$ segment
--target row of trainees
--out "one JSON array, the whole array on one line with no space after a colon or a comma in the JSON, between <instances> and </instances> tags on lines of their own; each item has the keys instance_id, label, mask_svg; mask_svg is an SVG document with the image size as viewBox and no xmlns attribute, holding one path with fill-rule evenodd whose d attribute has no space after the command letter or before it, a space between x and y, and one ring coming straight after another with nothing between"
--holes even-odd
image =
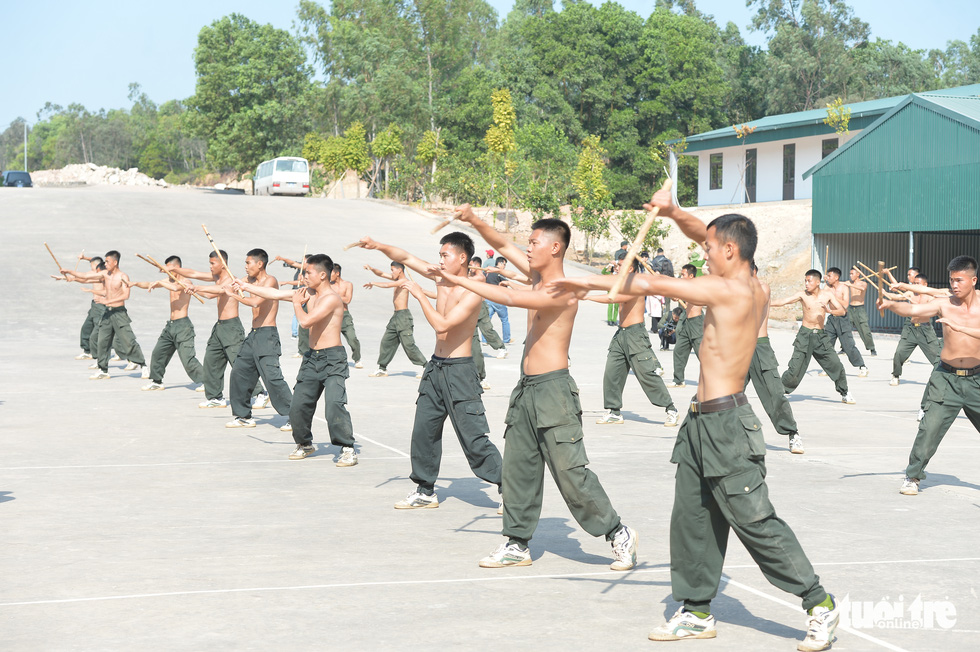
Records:
<instances>
[{"instance_id":1,"label":"row of trainees","mask_svg":"<svg viewBox=\"0 0 980 652\"><path fill-rule=\"evenodd\" d=\"M591 289L610 289L612 279L563 279L562 261L570 234L563 222L546 220L534 224L526 257L465 207L459 214L520 268L523 261L533 285L526 291L491 287L460 274L473 250L463 233L444 237L438 267L429 265L396 248L364 239L361 245L382 250L386 255L437 281L437 303L434 309L416 284L406 278L400 286L417 298L437 336L436 352L423 375L412 446L413 477L418 487L402 505L422 509L438 504L419 469L438 459L424 443L433 436L428 410L440 413L438 432L452 409L463 408L463 414L481 417L482 440L487 431L477 388L475 400L458 391L467 381L450 374L464 372L473 360L466 354L478 311L465 300L483 298L530 310L522 378L511 398L502 464L494 464L500 454L472 455L483 442L463 437L466 419L451 419L475 473L493 483L495 465L500 471L506 543L480 562L482 566L494 567L531 564L527 545L539 515L544 465L548 465L571 512L587 532L612 540L616 570L634 566L637 535L622 524L588 464L581 438L581 411L576 388L567 371L568 344L578 301ZM765 490L762 432L742 392L765 322L768 293L751 268L756 236L751 222L740 216L724 216L707 227L678 210L668 212L695 241L706 241L712 276L689 280L631 276L624 291L630 295L662 293L710 308L699 351L702 361L698 391L680 431L672 460L678 467L671 531L672 582L675 597L685 605L650 637L656 640L715 636L709 605L717 590L728 532L734 529L773 583L800 596L808 613L808 634L798 649L828 649L838 617L834 599L823 590L791 531L775 514ZM315 352L339 347L339 320L312 309L326 323L318 333L300 314L301 300L320 295L319 287L328 274L326 265L310 264L323 278L289 295L301 323L309 324ZM243 289L272 301L287 297L263 290L253 282L231 282L231 290ZM422 401L426 392L443 396L440 404ZM707 559L692 551L717 550ZM694 524L713 522L710 532ZM336 328L336 337L322 337Z\"/></svg>"}]
</instances>

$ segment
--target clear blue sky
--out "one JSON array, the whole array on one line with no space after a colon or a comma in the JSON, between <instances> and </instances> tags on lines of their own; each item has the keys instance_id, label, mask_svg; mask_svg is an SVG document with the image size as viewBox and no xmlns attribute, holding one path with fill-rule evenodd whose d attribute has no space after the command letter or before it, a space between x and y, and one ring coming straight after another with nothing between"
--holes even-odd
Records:
<instances>
[{"instance_id":1,"label":"clear blue sky","mask_svg":"<svg viewBox=\"0 0 980 652\"><path fill-rule=\"evenodd\" d=\"M159 104L170 99L183 99L193 94L195 81L192 56L200 28L231 12L241 13L256 21L291 30L297 4L294 0L170 0L164 3L110 0L34 0L3 0L0 37L4 52L3 76L0 82L0 131L20 115L33 123L39 110L49 101L64 106L77 101L90 110L130 107L127 95L129 82L139 82L150 98ZM944 48L950 39L968 40L980 25L980 2L976 0L938 0L927 3L908 4L887 0L849 0L857 15L872 26L873 35L921 49ZM698 0L697 6L721 24L733 21L750 43L763 45L762 35L746 30L752 13L740 0ZM651 0L621 0L620 4L645 16L654 4ZM513 5L513 0L489 0L503 18Z\"/></svg>"}]
</instances>

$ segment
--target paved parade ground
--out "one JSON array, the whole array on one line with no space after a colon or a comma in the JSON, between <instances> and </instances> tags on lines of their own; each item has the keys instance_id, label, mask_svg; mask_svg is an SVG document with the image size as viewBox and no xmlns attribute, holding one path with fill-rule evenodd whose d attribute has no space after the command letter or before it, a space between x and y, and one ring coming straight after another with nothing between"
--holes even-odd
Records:
<instances>
[{"instance_id":1,"label":"paved parade ground","mask_svg":"<svg viewBox=\"0 0 980 652\"><path fill-rule=\"evenodd\" d=\"M663 427L664 410L650 405L633 378L625 386L625 425L594 425L603 409L601 381L610 329L604 306L584 301L578 313L571 349L571 373L581 389L588 457L622 519L639 533L638 565L632 572L612 572L609 543L589 536L574 522L549 477L541 522L531 543L532 567L489 570L476 564L502 542L495 490L473 476L447 423L437 510L395 511L392 504L412 491L408 456L418 380L404 352L397 353L386 378L373 378L380 338L392 310L390 290L360 288L374 278L362 265L388 268L381 253L341 248L366 234L435 262L438 246L431 217L378 202L254 197L214 190L87 188L0 191L0 216L8 268L0 342L0 650L655 650L666 645L646 640L649 632L677 609L670 592L668 533L675 471L669 460L676 429ZM807 454L792 455L766 418L750 385L748 392L766 433L769 490L777 512L793 528L826 587L846 604L835 650L974 650L980 633L980 437L963 415L952 426L915 498L898 493L917 425L916 414L929 369L921 352L914 353L897 388L888 385L897 337L876 335L878 358L865 358L872 374L863 379L844 361L856 405L844 405L815 363L791 399ZM258 428L225 430L230 409L203 410L176 356L167 371L164 392L140 392L146 381L112 362L110 380L90 381L89 361L74 361L90 295L48 277L56 271L43 242L70 268L76 255L121 251L121 267L135 282L160 276L133 254L180 255L186 266L205 271L210 249L201 223L230 255L232 272L244 274L244 253L255 246L297 260L304 252L330 254L356 286L351 311L362 346L365 369L352 369L346 388L360 455L357 467L337 468L320 409L314 427L317 455L297 462L286 459L295 445L273 409L255 411ZM732 536L723 581L712 611L718 620L718 639L676 644L691 650L793 650L806 631L798 599L769 585L739 542ZM503 418L519 369L525 312L512 308L510 357L498 361L486 347L489 389L484 396L494 443L503 448ZM168 315L167 292L134 290L127 308L147 361ZM299 365L290 333L291 305L280 305L283 373L291 385ZM214 306L190 302L200 359L216 313ZM794 332L777 326L769 332L782 369L789 360ZM434 336L413 298L416 342L428 357ZM685 388L671 390L680 411L694 393L698 364L692 355ZM268 270L283 281L293 272L271 262ZM670 379L672 357L656 351ZM588 273L583 266L567 265L570 275Z\"/></svg>"}]
</instances>

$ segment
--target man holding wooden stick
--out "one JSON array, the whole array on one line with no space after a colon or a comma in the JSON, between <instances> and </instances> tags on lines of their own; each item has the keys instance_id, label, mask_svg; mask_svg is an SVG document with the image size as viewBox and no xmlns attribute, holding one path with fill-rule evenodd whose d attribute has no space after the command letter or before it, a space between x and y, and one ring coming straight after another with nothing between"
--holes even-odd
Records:
<instances>
[{"instance_id":1,"label":"man holding wooden stick","mask_svg":"<svg viewBox=\"0 0 980 652\"><path fill-rule=\"evenodd\" d=\"M636 566L637 534L622 523L597 476L587 466L589 462L584 445L579 390L568 371L568 351L579 300L586 294L582 291L555 296L544 287L545 282L564 276L563 260L571 238L568 225L557 219L544 219L533 222L526 253L518 249L512 242L474 214L469 204L457 209L456 218L473 226L490 246L494 248L532 281L531 290L515 290L488 284L442 270L444 281L460 286L498 304L528 309L528 324L521 379L512 394L507 415L502 483L503 493L503 533L508 540L479 562L481 567L492 568L530 565L532 561L528 543L536 530L542 506L545 466L549 469L568 508L580 526L593 536L604 536L612 545L614 560L609 568L622 572Z\"/></svg>"},{"instance_id":2,"label":"man holding wooden stick","mask_svg":"<svg viewBox=\"0 0 980 652\"><path fill-rule=\"evenodd\" d=\"M940 359L942 346L938 340L935 330L932 325L931 317L924 317L916 315L906 317L898 344L893 359L893 367L892 376L889 384L894 387L899 384L904 365L914 351L918 347L926 357L930 365L934 367ZM883 297L892 301L900 301L907 300L910 304L917 305L926 304L937 298L927 294L918 294L910 291L908 296L897 296L888 292L883 292ZM900 289L906 285L928 287L928 280L923 274L918 274L907 284L889 284L896 289ZM925 406L924 400L920 410L920 419Z\"/></svg>"},{"instance_id":3,"label":"man holding wooden stick","mask_svg":"<svg viewBox=\"0 0 980 652\"><path fill-rule=\"evenodd\" d=\"M376 287L393 289L393 313L387 325L379 347L378 369L368 377L388 377L387 366L392 360L400 345L412 364L424 368L427 362L414 340L414 320L408 308L408 291L402 286L405 279L405 269L402 263L394 261L390 265L390 272L386 273L370 265L364 265L365 268L388 282L370 282L363 285L367 290ZM416 378L422 378L422 370L416 373Z\"/></svg>"},{"instance_id":4,"label":"man holding wooden stick","mask_svg":"<svg viewBox=\"0 0 980 652\"><path fill-rule=\"evenodd\" d=\"M97 348L92 346L92 335L98 331L98 327L105 311L105 305L97 302L93 296L88 313L80 331L80 346L83 352L76 356L76 360L91 360L96 358L98 354ZM79 261L84 260L90 262L90 271L96 273L100 271L100 266L104 267L102 258L97 256L85 257L83 252L79 257ZM81 281L75 277L76 282L91 283L93 295L104 295L104 284L100 281ZM95 339L97 344L97 334Z\"/></svg>"},{"instance_id":5,"label":"man holding wooden stick","mask_svg":"<svg viewBox=\"0 0 980 652\"><path fill-rule=\"evenodd\" d=\"M676 339L673 354L673 377L672 382L666 386L672 388L680 388L685 386L685 373L687 362L692 351L700 359L699 355L700 346L703 335L704 321L703 306L687 302L683 307L685 312L675 328ZM694 279L697 275L697 268L691 264L685 264L681 270L679 279L687 280Z\"/></svg>"},{"instance_id":6,"label":"man holding wooden stick","mask_svg":"<svg viewBox=\"0 0 980 652\"><path fill-rule=\"evenodd\" d=\"M864 345L872 358L877 356L875 345L868 321L865 299L869 283L861 278L861 274L856 265L849 270L849 282L842 281L851 291L849 304L847 308L847 315L859 334Z\"/></svg>"},{"instance_id":7,"label":"man holding wooden stick","mask_svg":"<svg viewBox=\"0 0 980 652\"><path fill-rule=\"evenodd\" d=\"M743 391L762 321L766 318L767 298L751 267L758 237L754 224L742 215L721 215L706 226L700 220L674 206L669 190L660 190L645 208L658 209L695 242L703 242L711 275L685 280L650 274L627 274L622 290L625 295L666 295L708 307L700 353L701 369L697 391L677 438L670 461L677 465L670 531L671 581L674 600L684 603L673 616L649 635L650 640L673 641L689 638L715 638L717 629L709 608L719 588L730 531L734 532L772 584L801 598L809 630L797 649L806 651L829 650L839 618L837 602L824 590L793 531L776 513L769 499L764 458L766 451L760 425ZM556 279L550 284L556 291L615 290L616 279L596 275L573 279Z\"/></svg>"},{"instance_id":8,"label":"man holding wooden stick","mask_svg":"<svg viewBox=\"0 0 980 652\"><path fill-rule=\"evenodd\" d=\"M862 355L855 345L852 333L853 327L847 311L851 301L851 289L849 285L841 281L842 271L836 267L831 267L826 272L825 278L828 290L832 291L845 309L845 315L830 314L826 318L825 329L830 338L831 347L833 350L835 341L839 343L841 348L845 353L850 364L859 370L859 377L867 377L869 372Z\"/></svg>"},{"instance_id":9,"label":"man holding wooden stick","mask_svg":"<svg viewBox=\"0 0 980 652\"><path fill-rule=\"evenodd\" d=\"M106 307L99 329L98 372L89 378L93 379L109 379L108 366L110 350L115 349L120 356L129 361L126 370L141 369L142 378L148 378L149 370L146 366L146 362L131 326L131 320L125 306L130 294L129 278L119 267L120 255L118 251L113 250L106 253L104 259L106 267L105 271L86 273L65 269L59 270L64 274L86 282L101 281L104 285L106 292L105 298L96 298L97 302L103 303Z\"/></svg>"}]
</instances>

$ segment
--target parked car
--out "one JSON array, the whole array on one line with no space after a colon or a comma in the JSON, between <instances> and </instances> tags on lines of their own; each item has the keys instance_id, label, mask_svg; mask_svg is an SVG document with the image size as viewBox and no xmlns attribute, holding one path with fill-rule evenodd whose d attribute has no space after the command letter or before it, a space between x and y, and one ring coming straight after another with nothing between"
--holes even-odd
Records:
<instances>
[{"instance_id":1,"label":"parked car","mask_svg":"<svg viewBox=\"0 0 980 652\"><path fill-rule=\"evenodd\" d=\"M4 171L2 175L2 186L7 187L32 187L32 180L28 172L24 171Z\"/></svg>"}]
</instances>

